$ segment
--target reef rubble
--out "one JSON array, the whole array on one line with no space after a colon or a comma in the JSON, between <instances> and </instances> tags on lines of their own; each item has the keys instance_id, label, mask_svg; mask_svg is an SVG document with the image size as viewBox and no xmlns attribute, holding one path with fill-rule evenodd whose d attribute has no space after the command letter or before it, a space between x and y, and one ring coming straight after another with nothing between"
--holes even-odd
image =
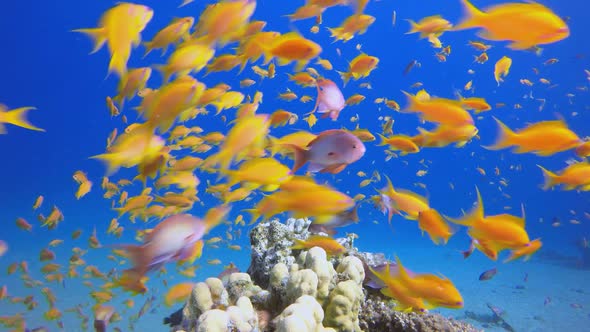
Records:
<instances>
[{"instance_id":1,"label":"reef rubble","mask_svg":"<svg viewBox=\"0 0 590 332\"><path fill-rule=\"evenodd\" d=\"M173 325L170 332L220 332L224 331L239 332L304 332L417 331L480 331L468 324L432 313L423 314L405 313L394 310L389 300L373 289L364 286L366 265L375 266L385 262L384 254L360 253L354 246L354 234L337 240L349 250L345 256L329 258L323 248L315 247L308 250L292 250L294 239L306 239L310 234L308 230L310 221L306 219L290 219L284 224L276 220L261 223L250 232L251 252L251 263L246 273L233 273L223 280L216 278L210 278L196 284L190 297L182 309L173 315L177 319L167 321Z\"/></svg>"}]
</instances>

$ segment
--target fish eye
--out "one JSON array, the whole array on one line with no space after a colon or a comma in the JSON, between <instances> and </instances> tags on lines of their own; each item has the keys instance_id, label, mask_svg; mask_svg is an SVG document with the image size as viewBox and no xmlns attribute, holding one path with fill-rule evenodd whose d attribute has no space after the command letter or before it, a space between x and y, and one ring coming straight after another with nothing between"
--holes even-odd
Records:
<instances>
[{"instance_id":1,"label":"fish eye","mask_svg":"<svg viewBox=\"0 0 590 332\"><path fill-rule=\"evenodd\" d=\"M352 148L355 149L356 149L356 145L353 145Z\"/></svg>"},{"instance_id":2,"label":"fish eye","mask_svg":"<svg viewBox=\"0 0 590 332\"><path fill-rule=\"evenodd\" d=\"M330 152L329 151L328 156L332 156L336 153L333 152Z\"/></svg>"}]
</instances>

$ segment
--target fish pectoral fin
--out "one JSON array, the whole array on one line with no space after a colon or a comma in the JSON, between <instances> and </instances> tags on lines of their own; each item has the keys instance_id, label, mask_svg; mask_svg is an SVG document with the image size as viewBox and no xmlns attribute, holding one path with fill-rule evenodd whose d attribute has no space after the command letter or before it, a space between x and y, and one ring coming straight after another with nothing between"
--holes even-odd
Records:
<instances>
[{"instance_id":1,"label":"fish pectoral fin","mask_svg":"<svg viewBox=\"0 0 590 332\"><path fill-rule=\"evenodd\" d=\"M310 162L308 166L308 172L309 172L313 173L318 172L324 169L325 169L326 165L321 164L312 162Z\"/></svg>"},{"instance_id":2,"label":"fish pectoral fin","mask_svg":"<svg viewBox=\"0 0 590 332\"><path fill-rule=\"evenodd\" d=\"M475 244L476 248L489 258L495 261L497 260L498 256L498 252L499 252L501 248L500 248L490 241L489 241L478 239Z\"/></svg>"},{"instance_id":3,"label":"fish pectoral fin","mask_svg":"<svg viewBox=\"0 0 590 332\"><path fill-rule=\"evenodd\" d=\"M337 164L331 165L321 170L320 169L320 173L326 173L337 174L344 170L346 168L347 164L343 163L339 164Z\"/></svg>"}]
</instances>

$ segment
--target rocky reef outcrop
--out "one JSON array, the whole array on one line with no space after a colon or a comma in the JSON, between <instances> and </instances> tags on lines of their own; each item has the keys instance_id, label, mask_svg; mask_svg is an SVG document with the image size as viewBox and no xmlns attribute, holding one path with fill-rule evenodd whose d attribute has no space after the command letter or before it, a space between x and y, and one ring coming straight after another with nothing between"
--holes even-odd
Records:
<instances>
[{"instance_id":1,"label":"rocky reef outcrop","mask_svg":"<svg viewBox=\"0 0 590 332\"><path fill-rule=\"evenodd\" d=\"M209 278L195 286L189 299L182 309L182 314L170 331L203 332L231 331L236 332L305 332L416 331L478 331L470 325L434 314L414 314L395 311L386 299L380 293L364 287L366 265L380 265L385 259L383 255L358 252L353 245L354 235L338 240L350 250L342 257L328 257L323 248L315 247L308 250L292 250L293 238L306 239L309 235L309 221L302 219L290 219L284 224L276 220L259 224L250 234L251 248L251 263L247 273L233 273L224 281L217 278Z\"/></svg>"}]
</instances>

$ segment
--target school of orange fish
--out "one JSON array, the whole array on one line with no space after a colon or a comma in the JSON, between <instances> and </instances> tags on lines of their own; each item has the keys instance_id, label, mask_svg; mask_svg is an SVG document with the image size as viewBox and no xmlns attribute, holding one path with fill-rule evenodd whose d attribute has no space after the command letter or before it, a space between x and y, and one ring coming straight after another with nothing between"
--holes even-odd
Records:
<instances>
[{"instance_id":1,"label":"school of orange fish","mask_svg":"<svg viewBox=\"0 0 590 332\"><path fill-rule=\"evenodd\" d=\"M357 124L354 130L343 129L340 113L366 99L361 93L345 98L340 87L367 78L378 67L379 58L361 52L350 60L348 69L335 75L331 61L321 57L323 47L312 40L324 23L321 14L335 6L350 6L350 15L337 27L329 29L334 42L347 42L367 32L376 18L364 13L369 0L310 0L289 15L290 21L316 20L308 38L298 32L267 31L267 22L251 20L258 4L253 0L224 0L207 6L199 17L175 18L143 45L144 55L158 51L167 56L165 63L130 69L126 63L141 44L143 31L156 13L149 7L132 3L119 3L102 14L97 27L74 30L94 40L93 54L107 45L110 58L108 72L119 79L118 91L105 99L110 116L120 118L124 126L115 128L107 140L106 152L92 157L105 163L108 171L101 184L105 199L112 200L112 208L118 215L108 226L107 234L120 237L124 230L123 220L158 221L154 228L137 231L136 238L140 244L121 244L112 249L113 265L131 264L122 274L105 273L82 259L87 250L74 246L67 267L57 263L52 247L64 244L62 239L53 240L40 252L43 280L33 279L26 261L10 263L7 274L19 273L26 287L41 287L50 308L43 317L59 324L63 315L49 285L80 276L90 288L95 318L105 323L121 319L110 304L118 287L128 291L130 295L146 292L149 273L165 271L166 264L174 261L181 275L195 277L195 261L200 258L205 245L216 246L226 242L230 249L241 250L231 239L241 233L240 227L287 212L295 218L308 217L312 220L311 231L327 233L296 241L294 249L321 247L330 255L342 255L347 250L332 238L338 228L358 222L357 209L362 202L370 202L390 219L396 214L417 222L418 228L437 244L444 245L460 226L465 226L473 244L464 257L477 249L494 261L503 250L511 251L505 262L532 256L542 245L540 239L530 240L523 217L509 214L487 215L478 189L476 207L462 217L448 218L429 205L428 199L414 192L394 187L394 182L385 174L386 186L377 188L378 195L369 196L359 193L352 198L328 183L317 183L313 173L331 173L336 178L349 165L363 158L368 144L380 137L387 160L417 153L426 148L459 148L469 143L479 134L473 116L493 110L483 97L432 97L425 89L413 94L402 91L407 98L404 109L393 99L383 97L373 100L397 112L413 114L436 127L430 130L419 128L416 135L393 134L393 116L381 117L382 133L373 133ZM437 50L435 57L443 63L452 51L441 39L444 33L477 28L479 39L468 41L468 46L480 52L474 62L488 62L489 42L507 42L511 50L539 51L541 46L558 42L570 36L567 24L547 7L536 3L505 3L481 10L466 0L460 0L464 8L463 20L455 25L438 15L411 22L408 34L417 33ZM568 128L563 120L537 122L515 132L494 117L500 129L495 144L485 148L497 150L513 147L512 152L547 156L573 149L581 160L556 173L541 167L545 179L544 190L561 185L563 190L590 190L590 143ZM371 270L382 293L394 299L402 310L420 312L437 307L462 308L463 298L449 279L432 274L414 274L398 263ZM316 102L300 114L280 109L269 114L259 112L264 92L243 93L260 81L285 73L295 86L314 89L314 95L299 96L289 88L278 97L284 101ZM0 108L0 133L5 133L4 123L40 131L44 130L27 122L26 115L34 106L9 110L3 104ZM238 90L223 82L208 87L202 80L208 73L230 71L238 67L240 75L247 76L246 67L258 77L241 79ZM55 204L47 216L39 213L40 226L34 226L23 218L16 219L16 227L29 232L35 227L56 229L65 217ZM182 283L170 287L163 301L169 305L187 300L193 283ZM201 217L188 214L195 204L200 204L199 187L220 200ZM34 296L16 297L4 286L0 288L0 300L8 300L31 311L39 305ZM198 125L212 111L228 125L225 132L206 132ZM505 55L495 63L493 78L499 87L508 75L513 61ZM78 186L75 197L80 199L93 190L93 181L81 170L72 175ZM25 314L0 317L0 324L19 332L26 328ZM231 222L226 219L233 203L254 201L250 208ZM361 188L380 182L382 174L358 172ZM318 121L332 122L334 129L316 133L301 129L300 117L311 130ZM211 228L227 226L226 238L205 238ZM281 137L270 136L274 127L289 126L298 130ZM137 177L130 179L116 178L119 168L137 169ZM95 229L87 242L90 250L102 247ZM214 174L219 182L201 184L198 173ZM10 259L8 238L0 242L0 257ZM149 82L155 68L163 78L160 87ZM406 66L404 74L421 65L416 59ZM83 328L87 330L88 318L77 308ZM40 196L34 203L33 211L42 208L44 197ZM474 93L471 80L464 87L464 93ZM144 189L131 192L135 182L142 183ZM130 308L135 305L131 296L123 302ZM545 66L556 64L559 59L546 59ZM81 237L81 229L71 235L72 240ZM520 84L534 85L529 79L520 79ZM539 78L540 84L551 85L550 80ZM124 103L138 101L135 108ZM138 118L137 122L129 123L127 118ZM103 281L95 286L89 279ZM190 5L191 0L185 0L180 6ZM358 87L371 87L366 81ZM221 264L217 258L208 264ZM307 164L307 173L299 171ZM590 70L584 73L590 81ZM358 115L350 120L358 123Z\"/></svg>"}]
</instances>

